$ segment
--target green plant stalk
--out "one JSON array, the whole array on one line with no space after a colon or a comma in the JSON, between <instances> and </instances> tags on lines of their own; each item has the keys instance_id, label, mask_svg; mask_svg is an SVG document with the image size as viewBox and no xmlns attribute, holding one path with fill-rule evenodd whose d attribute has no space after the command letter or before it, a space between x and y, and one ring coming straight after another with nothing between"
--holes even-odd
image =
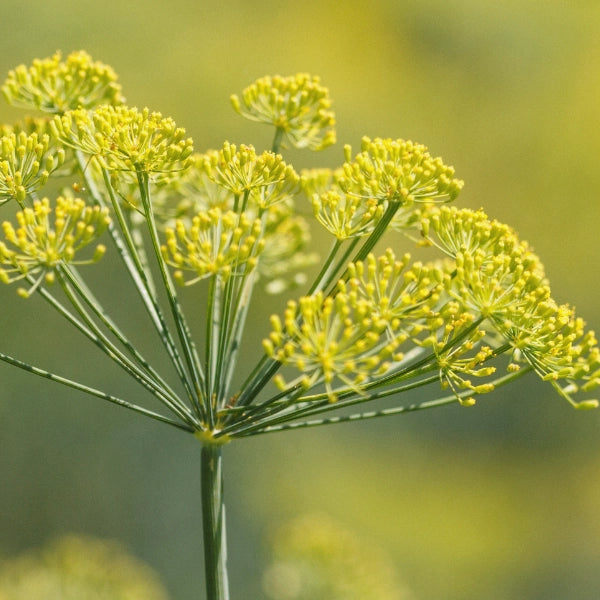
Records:
<instances>
[{"instance_id":1,"label":"green plant stalk","mask_svg":"<svg viewBox=\"0 0 600 600\"><path fill-rule=\"evenodd\" d=\"M386 231L388 226L401 205L401 202L397 200L391 200L382 217L353 260L355 263L365 260L368 255L373 249L379 240L384 234Z\"/></svg>"},{"instance_id":2,"label":"green plant stalk","mask_svg":"<svg viewBox=\"0 0 600 600\"><path fill-rule=\"evenodd\" d=\"M206 390L206 410L209 429L214 429L216 408L215 404L218 385L218 381L216 380L218 369L218 347L221 334L221 309L222 283L218 274L210 276L207 306L206 339L205 354Z\"/></svg>"},{"instance_id":3,"label":"green plant stalk","mask_svg":"<svg viewBox=\"0 0 600 600\"><path fill-rule=\"evenodd\" d=\"M199 403L205 381L195 347L178 300L176 292L168 271L167 266L161 252L159 238L150 197L148 174L139 167L136 172L144 211L154 252L160 271L183 352L188 369L193 381L194 390L197 396L195 400Z\"/></svg>"},{"instance_id":4,"label":"green plant stalk","mask_svg":"<svg viewBox=\"0 0 600 600\"><path fill-rule=\"evenodd\" d=\"M271 151L276 154L279 153L284 133L284 129L280 127L276 127L275 133L272 145Z\"/></svg>"},{"instance_id":5,"label":"green plant stalk","mask_svg":"<svg viewBox=\"0 0 600 600\"><path fill-rule=\"evenodd\" d=\"M6 363L19 368L25 371L66 386L110 402L117 405L134 411L157 420L171 425L187 432L193 432L194 428L186 424L181 423L168 418L163 415L139 406L112 395L91 387L24 362L5 354L0 353L0 360Z\"/></svg>"},{"instance_id":6,"label":"green plant stalk","mask_svg":"<svg viewBox=\"0 0 600 600\"><path fill-rule=\"evenodd\" d=\"M177 371L179 377L186 389L189 400L193 402L195 396L192 390L180 357L165 321L164 317L154 295L152 293L152 287L147 278L148 272L139 269L143 266L139 260L134 258L114 223L110 223L107 229L132 279L156 330L171 360ZM78 150L76 154L79 169L92 198L99 206L103 207L107 206L94 181L87 171L85 156ZM112 194L113 190L109 178L105 176L105 183L108 182L107 190L114 206L119 209L118 203L113 201Z\"/></svg>"},{"instance_id":7,"label":"green plant stalk","mask_svg":"<svg viewBox=\"0 0 600 600\"><path fill-rule=\"evenodd\" d=\"M161 381L156 379L153 375L133 362L116 346L105 335L87 313L84 307L74 294L67 281L66 269L57 271L59 281L65 294L72 304L88 329L81 331L87 334L88 330L92 334L88 336L98 347L171 410L187 423L193 426L197 422L187 408L168 387L164 387ZM75 320L70 320L75 324Z\"/></svg>"},{"instance_id":8,"label":"green plant stalk","mask_svg":"<svg viewBox=\"0 0 600 600\"><path fill-rule=\"evenodd\" d=\"M419 411L452 404L473 394L472 390L465 390L438 399L385 409L356 413L306 421L268 425L261 428L249 428L243 431L236 431L236 437L242 437L288 430L314 427L339 423L358 421ZM496 388L507 384L523 376L533 369L525 368L517 372L508 374L498 378L493 383ZM392 389L371 395L372 400L397 394L403 390Z\"/></svg>"},{"instance_id":9,"label":"green plant stalk","mask_svg":"<svg viewBox=\"0 0 600 600\"><path fill-rule=\"evenodd\" d=\"M150 376L160 385L161 389L168 393L170 398L184 406L170 386L139 352L114 322L104 309L79 275L75 267L72 265L61 270L61 275L66 277L69 283L82 299L98 318L101 322L127 350L130 354L145 371Z\"/></svg>"},{"instance_id":10,"label":"green plant stalk","mask_svg":"<svg viewBox=\"0 0 600 600\"><path fill-rule=\"evenodd\" d=\"M247 316L251 300L255 275L252 273L239 285L240 289L236 299L235 316L231 327L232 331L223 359L224 373L220 399L224 405L227 402L237 361Z\"/></svg>"},{"instance_id":11,"label":"green plant stalk","mask_svg":"<svg viewBox=\"0 0 600 600\"><path fill-rule=\"evenodd\" d=\"M203 445L201 453L201 483L205 576L206 594L207 600L229 600L229 593L226 560L226 536L225 513L223 490L222 452L223 446L215 443Z\"/></svg>"},{"instance_id":12,"label":"green plant stalk","mask_svg":"<svg viewBox=\"0 0 600 600\"><path fill-rule=\"evenodd\" d=\"M125 247L136 269L144 288L139 292L149 297L155 308L157 314L161 320L163 331L159 332L172 361L172 362L193 406L197 408L198 404L195 400L196 394L193 390L193 383L188 376L184 365L172 339L158 303L157 297L151 270L140 255L140 248L136 243L128 225L113 187L107 170L103 168L102 171L104 183L119 225L118 231L122 234ZM200 411L196 409L197 415L201 417Z\"/></svg>"},{"instance_id":13,"label":"green plant stalk","mask_svg":"<svg viewBox=\"0 0 600 600\"><path fill-rule=\"evenodd\" d=\"M351 240L349 244L341 258L339 258L337 264L332 265L321 281L319 281L317 285L309 291L309 295L317 292L321 290L326 290L331 286L336 284L340 275L344 272L348 265L350 256L360 241L358 237ZM333 293L334 287L329 293L329 294Z\"/></svg>"},{"instance_id":14,"label":"green plant stalk","mask_svg":"<svg viewBox=\"0 0 600 600\"><path fill-rule=\"evenodd\" d=\"M337 253L341 247L344 241L336 238L334 242L327 258L324 262L321 270L309 290L307 295L311 295L326 287L327 284L322 282L328 282L332 277L332 273L334 274L338 270L333 268L333 261Z\"/></svg>"}]
</instances>

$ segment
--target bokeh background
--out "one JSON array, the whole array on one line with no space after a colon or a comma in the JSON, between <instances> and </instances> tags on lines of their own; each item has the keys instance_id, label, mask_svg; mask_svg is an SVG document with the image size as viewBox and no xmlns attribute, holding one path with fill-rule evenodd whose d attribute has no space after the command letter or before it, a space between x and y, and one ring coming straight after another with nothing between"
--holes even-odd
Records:
<instances>
[{"instance_id":1,"label":"bokeh background","mask_svg":"<svg viewBox=\"0 0 600 600\"><path fill-rule=\"evenodd\" d=\"M542 257L557 300L574 304L592 327L600 327L600 267L597 260L600 174L600 3L590 0L466 0L278 1L130 0L126 2L2 0L0 72L54 52L84 49L117 70L129 104L159 110L187 128L198 150L219 146L224 139L266 147L272 132L236 116L227 98L264 74L318 73L334 97L340 144L318 155L288 154L296 167L341 164L343 142L358 147L361 135L409 138L425 144L454 167L467 184L458 202L512 224ZM260 576L268 560L268 532L286 519L314 511L331 517L389 555L415 600L593 599L600 596L600 412L578 413L538 381L528 380L481 398L474 408L452 407L379 421L261 437L230 445L225 453L232 598L264 599ZM202 597L199 446L192 437L0 364L0 556L9 557L68 532L115 539L156 570L174 600ZM118 374L34 298L24 301L5 288L0 289L0 350L94 385L114 385L123 396L138 400L141 392ZM107 261L97 270L96 282L124 314L129 329L147 328ZM258 343L266 329L268 314L280 307L284 299L264 299L254 315L249 340ZM22 113L2 106L0 120L10 122Z\"/></svg>"}]
</instances>

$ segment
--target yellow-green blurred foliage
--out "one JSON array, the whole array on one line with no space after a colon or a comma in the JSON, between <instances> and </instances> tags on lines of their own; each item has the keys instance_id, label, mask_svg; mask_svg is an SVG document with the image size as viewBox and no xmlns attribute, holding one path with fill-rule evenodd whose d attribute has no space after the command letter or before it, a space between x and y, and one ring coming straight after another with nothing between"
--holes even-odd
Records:
<instances>
[{"instance_id":1,"label":"yellow-green blurred foliage","mask_svg":"<svg viewBox=\"0 0 600 600\"><path fill-rule=\"evenodd\" d=\"M166 592L153 571L129 555L116 543L72 535L63 537L37 551L32 551L0 563L0 600L167 600Z\"/></svg>"},{"instance_id":2,"label":"yellow-green blurred foliage","mask_svg":"<svg viewBox=\"0 0 600 600\"><path fill-rule=\"evenodd\" d=\"M338 145L319 153L285 152L294 166L337 166L343 161L342 143L359 144L361 135L414 139L454 166L466 185L458 201L511 224L541 255L558 302L572 302L593 328L600 326L600 271L596 257L600 219L598 158L600 154L600 3L589 0L450 1L226 0L221 2L136 0L114 4L89 0L55 2L3 0L0 72L55 52L84 49L118 71L128 103L169 114L194 137L196 150L221 147L224 140L267 148L273 133L266 127L244 121L232 111L227 98L265 74L315 73L330 89L338 122ZM598 597L600 590L600 452L598 447L600 414L574 412L549 389L526 380L508 391L481 398L475 408L449 408L373 423L278 435L230 445L225 451L226 491L233 598L262 599L260 575L266 559L257 549L269 524L306 511L324 510L386 549L415 597L451 600L544 600ZM74 529L120 539L157 570L174 598L191 598L202 587L198 442L184 435L0 364L0 554L14 554L61 531ZM98 387L110 382L121 395L135 401L137 392L34 298L25 302L1 287L0 344L2 351ZM259 297L248 340L246 369L250 368L277 300ZM117 306L126 306L127 285L105 260L93 282ZM152 344L144 318L133 309L127 316L126 331L141 331L142 342ZM22 113L0 107L0 121L12 121Z\"/></svg>"},{"instance_id":3,"label":"yellow-green blurred foliage","mask_svg":"<svg viewBox=\"0 0 600 600\"><path fill-rule=\"evenodd\" d=\"M300 516L279 526L271 535L271 545L272 559L263 577L263 585L269 598L276 600L408 600L412 597L400 584L395 568L389 557L378 548L365 543L350 530L326 516L314 513Z\"/></svg>"}]
</instances>

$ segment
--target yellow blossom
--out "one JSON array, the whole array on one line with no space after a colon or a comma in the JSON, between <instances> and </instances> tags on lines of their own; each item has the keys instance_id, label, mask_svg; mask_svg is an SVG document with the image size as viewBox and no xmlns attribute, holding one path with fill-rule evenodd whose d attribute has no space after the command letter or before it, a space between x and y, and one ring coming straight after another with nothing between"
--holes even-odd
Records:
<instances>
[{"instance_id":1,"label":"yellow blossom","mask_svg":"<svg viewBox=\"0 0 600 600\"><path fill-rule=\"evenodd\" d=\"M285 134L294 147L301 148L307 147L313 150L321 150L334 143L336 138L334 129L335 117L330 109L331 103L328 90L322 86L318 77L305 74L298 74L290 77L274 76L265 76L243 90L241 100L236 94L231 97L233 108L241 115L251 120L273 125Z\"/></svg>"},{"instance_id":2,"label":"yellow blossom","mask_svg":"<svg viewBox=\"0 0 600 600\"><path fill-rule=\"evenodd\" d=\"M55 53L52 57L34 60L31 66L20 65L10 72L2 90L5 97L10 104L26 108L32 108L50 113L60 114L69 110L81 108L88 109L103 104L119 104L123 102L120 85L116 82L117 77L112 68L100 62L93 61L85 51L71 53L63 62L61 52Z\"/></svg>"},{"instance_id":3,"label":"yellow blossom","mask_svg":"<svg viewBox=\"0 0 600 600\"><path fill-rule=\"evenodd\" d=\"M84 260L75 260L75 256L79 251L93 242L103 233L110 221L106 210L86 205L83 200L75 198L57 197L53 223L51 217L53 211L47 198L34 202L32 208L26 208L16 214L18 228L6 220L2 225L5 241L0 241L0 280L7 283L22 279L28 276L38 276L33 288L23 295L29 295L44 278L49 283L53 283L55 270L61 265L76 264L87 264L99 260L105 251L104 245L97 245L91 258Z\"/></svg>"}]
</instances>

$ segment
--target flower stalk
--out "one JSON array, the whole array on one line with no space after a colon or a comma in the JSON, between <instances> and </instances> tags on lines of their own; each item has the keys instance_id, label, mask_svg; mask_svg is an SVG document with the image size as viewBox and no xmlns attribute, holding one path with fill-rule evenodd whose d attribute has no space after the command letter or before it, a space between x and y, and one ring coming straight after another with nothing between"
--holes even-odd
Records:
<instances>
[{"instance_id":1,"label":"flower stalk","mask_svg":"<svg viewBox=\"0 0 600 600\"><path fill-rule=\"evenodd\" d=\"M229 590L227 570L226 530L223 485L222 444L203 444L201 452L201 482L202 504L202 518L203 526L206 598L210 600L229 600Z\"/></svg>"}]
</instances>

